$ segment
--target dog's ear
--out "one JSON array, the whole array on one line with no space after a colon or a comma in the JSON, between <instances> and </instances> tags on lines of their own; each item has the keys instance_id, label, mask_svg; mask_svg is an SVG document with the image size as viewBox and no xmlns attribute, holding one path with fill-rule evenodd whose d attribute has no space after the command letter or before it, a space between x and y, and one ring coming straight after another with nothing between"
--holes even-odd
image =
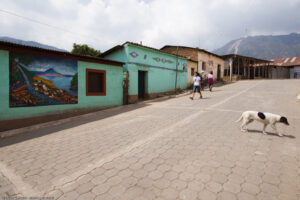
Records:
<instances>
[{"instance_id":1,"label":"dog's ear","mask_svg":"<svg viewBox=\"0 0 300 200\"><path fill-rule=\"evenodd\" d=\"M265 113L259 112L258 112L258 117L263 120L267 117L263 114Z\"/></svg>"},{"instance_id":2,"label":"dog's ear","mask_svg":"<svg viewBox=\"0 0 300 200\"><path fill-rule=\"evenodd\" d=\"M283 124L289 125L289 124L286 117L281 117L280 120L280 122L285 123Z\"/></svg>"}]
</instances>

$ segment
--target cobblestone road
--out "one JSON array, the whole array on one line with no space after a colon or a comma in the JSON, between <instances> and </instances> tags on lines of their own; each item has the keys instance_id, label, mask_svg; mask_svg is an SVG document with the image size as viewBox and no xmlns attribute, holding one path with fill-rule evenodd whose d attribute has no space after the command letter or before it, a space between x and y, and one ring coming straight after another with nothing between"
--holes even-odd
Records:
<instances>
[{"instance_id":1,"label":"cobblestone road","mask_svg":"<svg viewBox=\"0 0 300 200\"><path fill-rule=\"evenodd\" d=\"M207 200L214 199L264 199L268 200L275 199L289 200L300 199L300 102L295 99L300 92L300 80L260 80L258 81L243 81L215 88L212 93L205 91L201 100L190 100L187 96L158 102L149 102L98 112L68 123L22 135L0 140L0 198L5 199L9 196L38 197L53 197L59 199L109 200L114 199L130 200L171 199L184 199L188 200L199 199ZM264 135L260 132L262 125L256 122L249 125L249 132L245 133L240 132L239 125L235 122L244 110L266 111L286 115L291 126L278 125L277 128L285 137L278 137L269 126L267 129L268 135Z\"/></svg>"}]
</instances>

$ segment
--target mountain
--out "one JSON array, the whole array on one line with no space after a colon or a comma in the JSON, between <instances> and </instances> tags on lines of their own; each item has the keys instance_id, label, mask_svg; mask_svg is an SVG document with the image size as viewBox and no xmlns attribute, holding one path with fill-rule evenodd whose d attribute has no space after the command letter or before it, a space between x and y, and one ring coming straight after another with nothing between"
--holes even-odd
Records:
<instances>
[{"instance_id":1,"label":"mountain","mask_svg":"<svg viewBox=\"0 0 300 200\"><path fill-rule=\"evenodd\" d=\"M212 52L219 55L233 54L237 54L252 57L270 60L271 59L287 57L291 57L300 56L300 34L296 33L292 33L288 35L268 36L251 36L234 40L228 43L224 46Z\"/></svg>"},{"instance_id":2,"label":"mountain","mask_svg":"<svg viewBox=\"0 0 300 200\"><path fill-rule=\"evenodd\" d=\"M52 68L48 69L45 71L41 73L45 74L56 74L63 75L59 73Z\"/></svg>"},{"instance_id":3,"label":"mountain","mask_svg":"<svg viewBox=\"0 0 300 200\"><path fill-rule=\"evenodd\" d=\"M12 43L28 46L41 48L51 50L64 52L68 52L68 51L61 49L51 46L47 45L32 41L26 41L22 40L9 37L3 36L5 37L0 37L0 41L10 42Z\"/></svg>"},{"instance_id":4,"label":"mountain","mask_svg":"<svg viewBox=\"0 0 300 200\"><path fill-rule=\"evenodd\" d=\"M43 75L47 76L51 76L62 77L62 76L69 77L73 77L73 75L65 75L58 72L52 68L50 68L43 72L37 72L36 74L40 75L39 76Z\"/></svg>"}]
</instances>

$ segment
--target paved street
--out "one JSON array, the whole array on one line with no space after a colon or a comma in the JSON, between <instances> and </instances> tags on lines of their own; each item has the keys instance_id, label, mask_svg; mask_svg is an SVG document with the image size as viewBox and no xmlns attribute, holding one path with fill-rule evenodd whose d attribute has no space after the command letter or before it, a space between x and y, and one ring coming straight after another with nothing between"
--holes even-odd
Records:
<instances>
[{"instance_id":1,"label":"paved street","mask_svg":"<svg viewBox=\"0 0 300 200\"><path fill-rule=\"evenodd\" d=\"M300 91L300 80L259 80L255 81L242 81L214 88L212 93L207 91L203 92L204 99L191 100L186 96L160 101L148 102L102 111L84 116L80 119L74 121L26 134L0 140L0 200L8 196L39 197L55 197L47 199L66 199L101 200L120 199L124 200L177 199L191 200L196 199L211 200L209 199L232 200L237 199L300 200L300 102L296 98ZM250 132L242 133L239 128L240 123L234 123L245 110L266 111L286 116L291 126L277 125L278 130L285 136L279 138L269 126L267 129L268 135L261 134L262 124L254 122L248 126Z\"/></svg>"}]
</instances>

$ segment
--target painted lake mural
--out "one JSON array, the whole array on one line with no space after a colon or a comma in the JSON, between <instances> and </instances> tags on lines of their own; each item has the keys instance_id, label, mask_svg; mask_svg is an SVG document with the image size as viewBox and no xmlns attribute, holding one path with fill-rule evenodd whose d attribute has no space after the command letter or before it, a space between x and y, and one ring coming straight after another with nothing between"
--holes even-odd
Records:
<instances>
[{"instance_id":1,"label":"painted lake mural","mask_svg":"<svg viewBox=\"0 0 300 200\"><path fill-rule=\"evenodd\" d=\"M14 53L10 52L9 58L10 66L10 107L16 107L39 106L50 105L73 104L78 104L78 66L77 61L73 60L54 58L43 56L39 56L27 54Z\"/></svg>"}]
</instances>

